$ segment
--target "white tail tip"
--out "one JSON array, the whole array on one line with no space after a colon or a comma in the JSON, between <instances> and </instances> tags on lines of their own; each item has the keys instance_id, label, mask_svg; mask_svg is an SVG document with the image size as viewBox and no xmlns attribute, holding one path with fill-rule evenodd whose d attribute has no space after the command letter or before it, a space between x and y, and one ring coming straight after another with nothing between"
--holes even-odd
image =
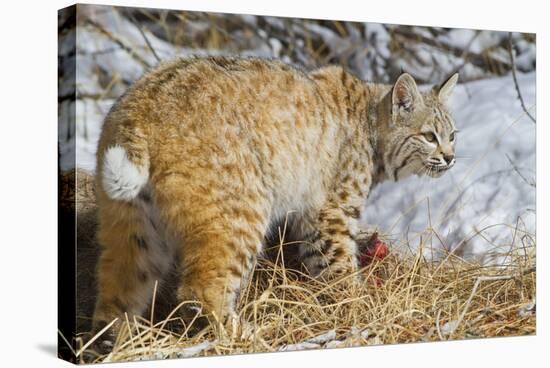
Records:
<instances>
[{"instance_id":1,"label":"white tail tip","mask_svg":"<svg viewBox=\"0 0 550 368\"><path fill-rule=\"evenodd\" d=\"M146 170L140 168L130 161L127 156L126 151L123 147L117 145L108 148L105 153L102 174L102 181L103 187L108 196L112 199L130 201L137 197L142 188L147 184L148 178L148 174Z\"/></svg>"}]
</instances>

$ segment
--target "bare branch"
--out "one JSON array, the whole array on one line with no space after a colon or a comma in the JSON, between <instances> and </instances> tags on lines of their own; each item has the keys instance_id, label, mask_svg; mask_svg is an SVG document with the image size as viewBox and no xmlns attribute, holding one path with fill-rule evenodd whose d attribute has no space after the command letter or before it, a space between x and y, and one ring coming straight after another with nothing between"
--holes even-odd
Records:
<instances>
[{"instance_id":1,"label":"bare branch","mask_svg":"<svg viewBox=\"0 0 550 368\"><path fill-rule=\"evenodd\" d=\"M536 124L535 118L531 115L527 109L520 90L517 78L516 71L515 57L514 55L512 39L512 32L509 33L508 51L510 59L512 75L515 86L516 91L521 104L522 108L526 114L532 121L532 122Z\"/></svg>"},{"instance_id":2,"label":"bare branch","mask_svg":"<svg viewBox=\"0 0 550 368\"><path fill-rule=\"evenodd\" d=\"M149 63L138 54L133 48L129 46L120 39L107 30L101 25L90 19L86 19L86 23L90 25L98 31L110 39L118 45L124 50L133 58L144 67L147 69L150 68Z\"/></svg>"},{"instance_id":3,"label":"bare branch","mask_svg":"<svg viewBox=\"0 0 550 368\"><path fill-rule=\"evenodd\" d=\"M521 178L525 183L531 186L536 188L536 184L531 181L530 181L522 174L520 170L517 166L512 160L510 156L507 153L506 156L508 160L512 166L514 170Z\"/></svg>"},{"instance_id":4,"label":"bare branch","mask_svg":"<svg viewBox=\"0 0 550 368\"><path fill-rule=\"evenodd\" d=\"M419 42L423 44L440 50L446 53L453 55L458 58L464 57L465 49L446 43L439 40L430 38L406 29L401 27L393 29L393 33L403 39L415 42ZM494 58L488 53L482 54L473 52L471 49L467 52L468 60L471 64L489 72L491 72L488 68L488 64L492 64L509 66L507 63L499 59Z\"/></svg>"},{"instance_id":5,"label":"bare branch","mask_svg":"<svg viewBox=\"0 0 550 368\"><path fill-rule=\"evenodd\" d=\"M156 52L153 47L144 31L142 26L137 21L133 15L133 14L129 13L129 19L139 31L143 38L146 44L157 61L158 62L162 61L161 60L161 59Z\"/></svg>"}]
</instances>

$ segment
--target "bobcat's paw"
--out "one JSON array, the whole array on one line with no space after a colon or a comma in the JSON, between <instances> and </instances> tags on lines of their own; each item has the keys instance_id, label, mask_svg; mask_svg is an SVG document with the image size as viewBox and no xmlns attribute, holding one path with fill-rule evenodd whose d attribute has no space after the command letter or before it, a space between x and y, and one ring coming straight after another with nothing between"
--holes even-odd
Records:
<instances>
[{"instance_id":1,"label":"bobcat's paw","mask_svg":"<svg viewBox=\"0 0 550 368\"><path fill-rule=\"evenodd\" d=\"M89 349L101 355L109 354L113 349L119 329L120 322L116 321L115 323L103 321L95 321L92 330L91 334L91 339L95 339L91 345Z\"/></svg>"}]
</instances>

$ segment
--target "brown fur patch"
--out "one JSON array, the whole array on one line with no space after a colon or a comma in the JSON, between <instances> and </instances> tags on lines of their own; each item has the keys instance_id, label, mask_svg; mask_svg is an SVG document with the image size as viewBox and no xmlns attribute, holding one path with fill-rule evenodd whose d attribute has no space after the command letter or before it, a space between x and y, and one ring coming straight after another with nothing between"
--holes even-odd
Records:
<instances>
[{"instance_id":1,"label":"brown fur patch","mask_svg":"<svg viewBox=\"0 0 550 368\"><path fill-rule=\"evenodd\" d=\"M423 102L406 114L393 115L392 86L366 83L339 67L331 66L307 73L281 62L250 58L211 57L207 58L181 59L162 63L138 80L112 108L105 120L97 152L96 190L99 210L98 240L104 250L98 271L99 299L109 302L99 304L95 314L102 319L113 317L118 307L114 295L133 304L124 307L140 313L148 301L151 279L164 277L166 260L141 232L147 220L157 236L175 238L162 240L166 257L175 257L168 250L168 243L180 257L179 270L182 276L178 292L179 299L197 298L207 312L215 312L222 316L232 312L234 297L239 285L233 281L226 294L219 275L235 276L248 274L270 224L278 223L291 214L301 230L298 238L315 232L315 248L323 238L322 255L332 257L330 267L340 271L357 267L355 259L356 244L351 237L360 215L359 208L373 185L388 178L402 167L402 152L411 152L405 146L433 114L445 117L445 124L436 124L439 129L451 129L453 125L444 114L438 114L444 108L433 94L425 93L415 99ZM137 200L123 201L111 199L102 186L105 152L113 145L122 146L132 164L147 172L150 191L141 192L138 199L154 207L160 219L157 224L149 218L143 218L142 205ZM148 263L150 275L147 279L138 266Z\"/></svg>"}]
</instances>

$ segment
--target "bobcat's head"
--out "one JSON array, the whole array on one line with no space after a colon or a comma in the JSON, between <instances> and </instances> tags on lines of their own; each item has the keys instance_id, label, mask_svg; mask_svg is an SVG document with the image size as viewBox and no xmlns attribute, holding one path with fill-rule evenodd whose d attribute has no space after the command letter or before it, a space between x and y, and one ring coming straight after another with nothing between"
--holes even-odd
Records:
<instances>
[{"instance_id":1,"label":"bobcat's head","mask_svg":"<svg viewBox=\"0 0 550 368\"><path fill-rule=\"evenodd\" d=\"M391 120L386 139L386 148L384 156L387 175L396 180L413 174L437 177L442 175L454 166L456 160L454 151L457 131L453 120L447 108L447 102L458 79L458 73L452 76L439 87L435 87L428 92L420 92L412 76L404 72L397 80L391 92Z\"/></svg>"}]
</instances>

